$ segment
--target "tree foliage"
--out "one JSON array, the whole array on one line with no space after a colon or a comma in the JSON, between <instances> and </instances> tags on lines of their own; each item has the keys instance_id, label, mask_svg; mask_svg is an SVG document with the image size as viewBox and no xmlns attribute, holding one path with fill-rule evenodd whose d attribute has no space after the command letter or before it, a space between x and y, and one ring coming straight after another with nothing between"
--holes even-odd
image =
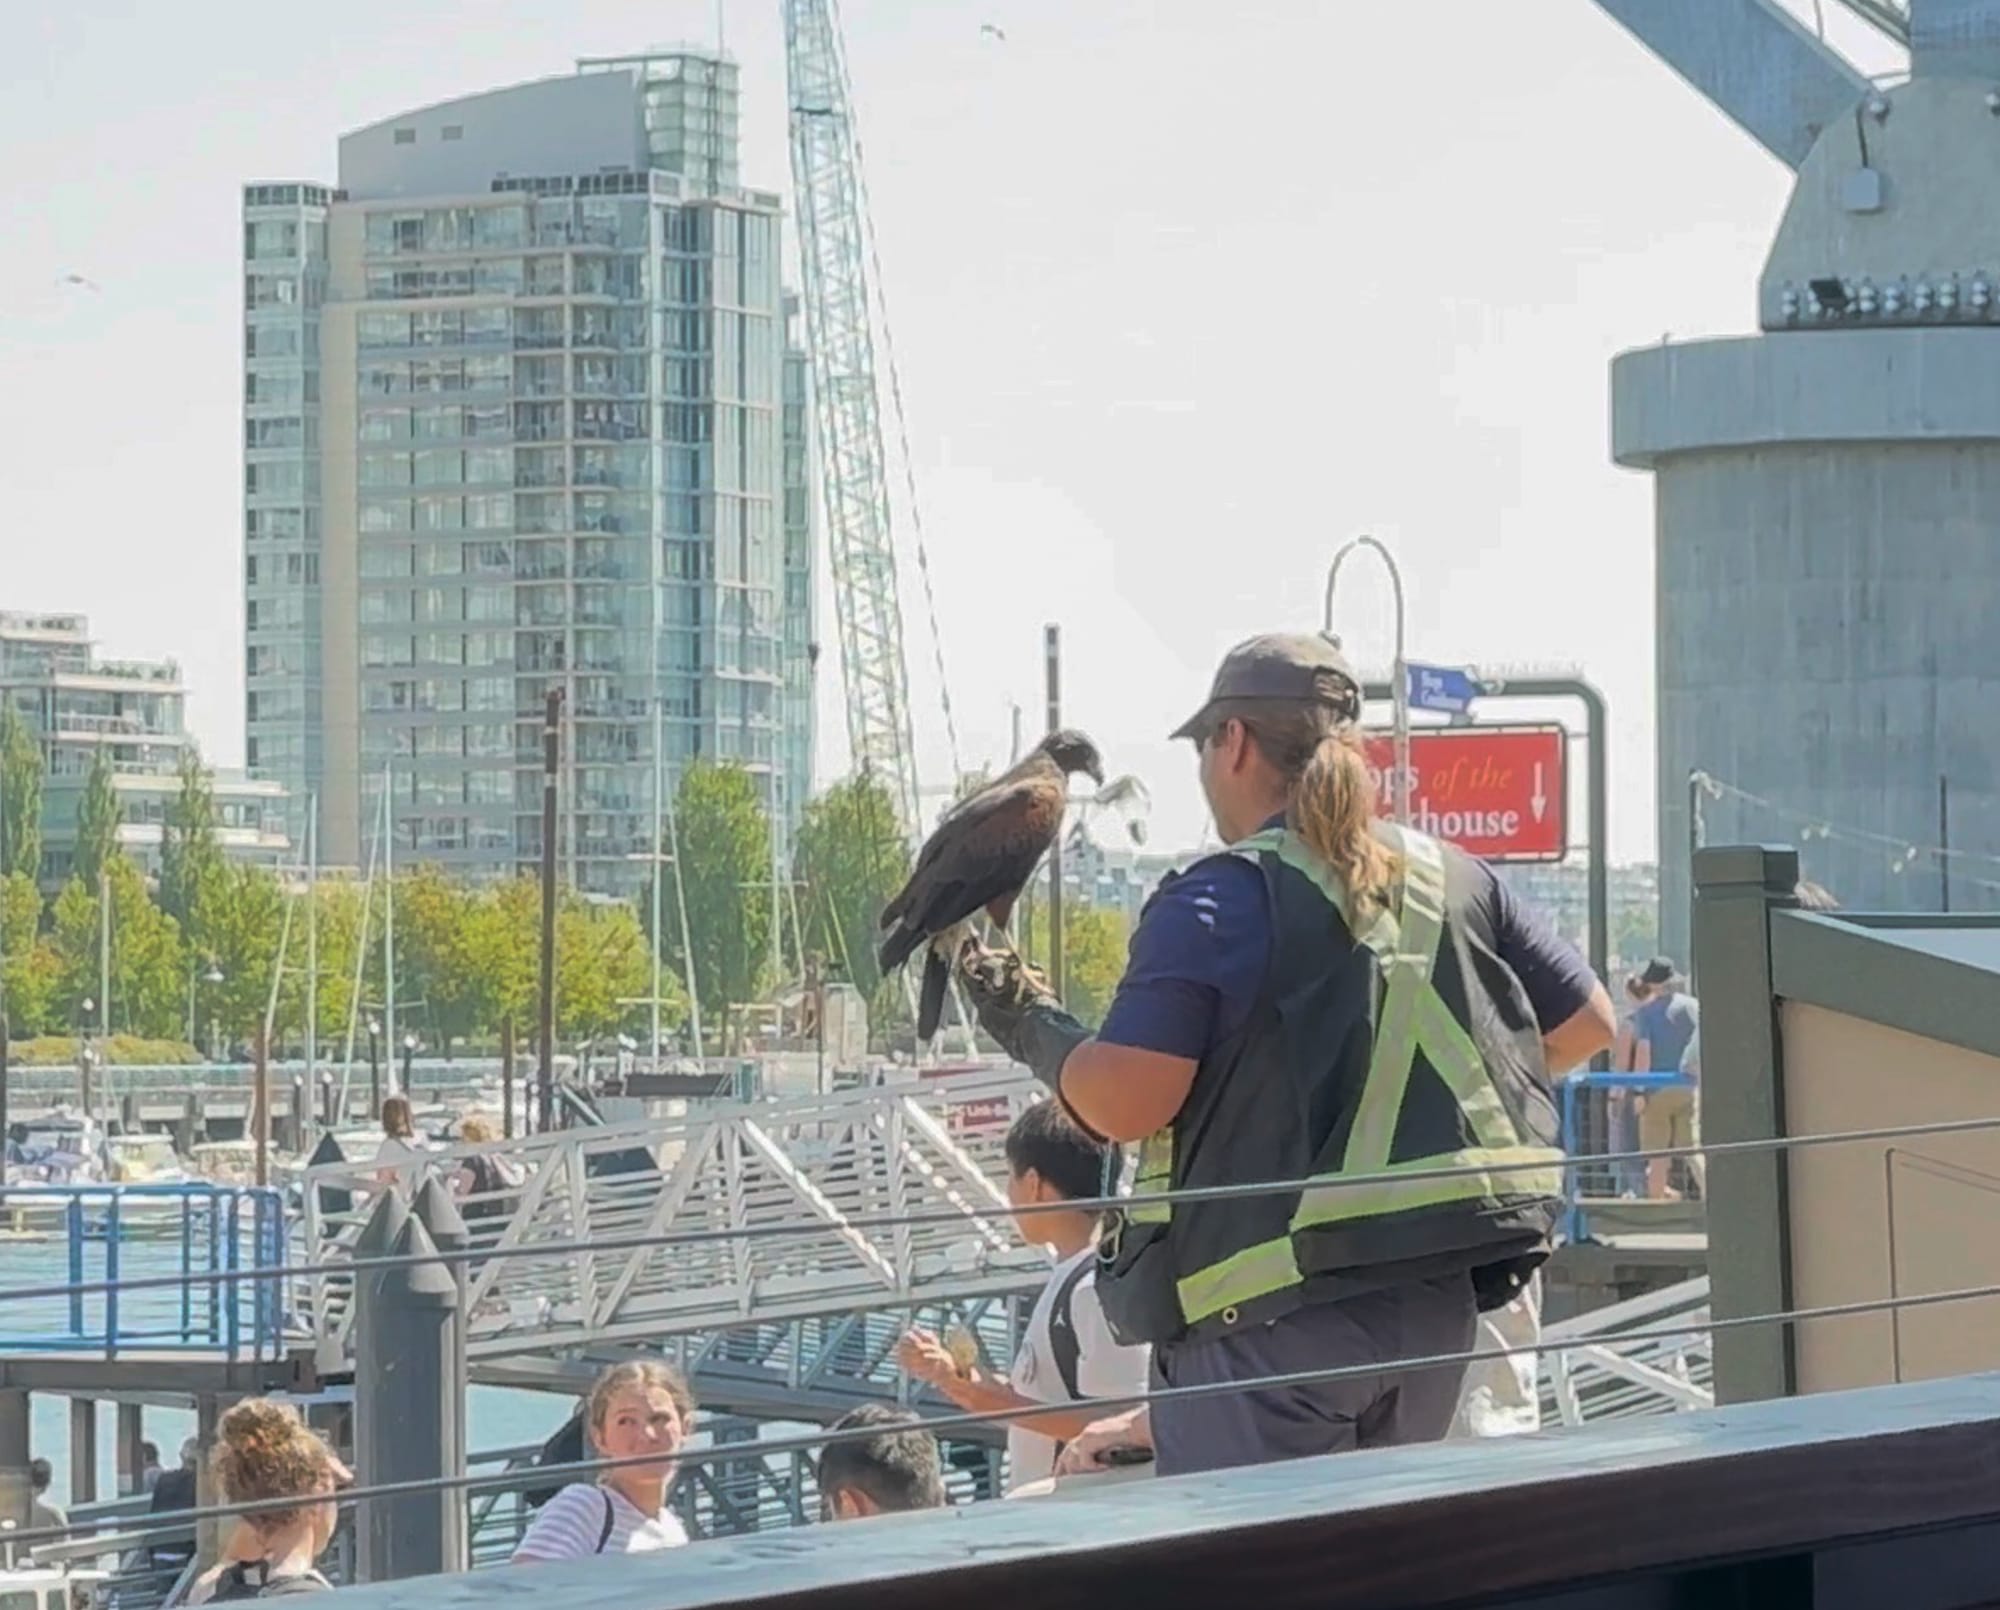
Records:
<instances>
[{"instance_id":1,"label":"tree foliage","mask_svg":"<svg viewBox=\"0 0 2000 1610\"><path fill-rule=\"evenodd\" d=\"M794 867L807 946L818 949L865 997L874 998L882 978L875 958L880 936L880 913L909 875L910 857L889 791L873 778L864 774L835 785L807 805L797 836Z\"/></svg>"},{"instance_id":2,"label":"tree foliage","mask_svg":"<svg viewBox=\"0 0 2000 1610\"><path fill-rule=\"evenodd\" d=\"M567 1044L614 1034L649 1020L646 1007L634 1004L651 993L651 959L646 937L633 908L622 904L589 902L573 896L562 903L557 912L555 995L558 1038ZM663 1024L677 1026L682 1012L670 974L663 974Z\"/></svg>"},{"instance_id":3,"label":"tree foliage","mask_svg":"<svg viewBox=\"0 0 2000 1610\"><path fill-rule=\"evenodd\" d=\"M1130 931L1124 912L1066 899L1063 910L1064 956L1063 993L1066 1007L1085 1025L1093 1028L1100 1024L1126 968ZM1037 966L1046 970L1049 966L1046 892L1026 903L1034 943L1023 943L1023 953Z\"/></svg>"},{"instance_id":4,"label":"tree foliage","mask_svg":"<svg viewBox=\"0 0 2000 1610\"><path fill-rule=\"evenodd\" d=\"M212 776L191 744L183 750L178 768L179 790L166 812L162 833L159 897L161 908L185 926L195 903L195 893L200 884L222 867L223 857L217 837Z\"/></svg>"},{"instance_id":5,"label":"tree foliage","mask_svg":"<svg viewBox=\"0 0 2000 1610\"><path fill-rule=\"evenodd\" d=\"M208 869L193 888L189 924L191 942L188 963L196 975L197 1014L202 1024L212 1024L224 1042L250 1041L264 1024L281 943L286 946L288 969L304 962L303 912L294 913L291 934L285 932L285 897L274 875L262 868L220 863ZM301 1014L291 1009L301 981L287 977L288 988L281 993L281 1021L298 1024ZM207 980L211 967L222 975L219 983Z\"/></svg>"},{"instance_id":6,"label":"tree foliage","mask_svg":"<svg viewBox=\"0 0 2000 1610\"><path fill-rule=\"evenodd\" d=\"M730 1007L752 1000L757 993L770 939L772 857L769 825L757 799L754 781L741 766L696 762L683 773L676 800L680 876L683 882L696 985L705 1026L725 1023Z\"/></svg>"},{"instance_id":7,"label":"tree foliage","mask_svg":"<svg viewBox=\"0 0 2000 1610\"><path fill-rule=\"evenodd\" d=\"M119 856L118 835L122 812L115 790L111 765L106 750L99 748L86 779L77 813L73 876L94 892L105 869Z\"/></svg>"},{"instance_id":8,"label":"tree foliage","mask_svg":"<svg viewBox=\"0 0 2000 1610\"><path fill-rule=\"evenodd\" d=\"M185 978L178 925L153 903L140 870L127 858L114 854L105 865L105 885L110 897L109 1019L113 1028L141 1036L164 1037L181 1033L185 1011ZM80 878L71 878L54 902L50 940L55 967L53 1008L57 1025L72 1030L95 1026L105 1009L100 906L97 892ZM83 1001L92 1000L95 1009L86 1015Z\"/></svg>"},{"instance_id":9,"label":"tree foliage","mask_svg":"<svg viewBox=\"0 0 2000 1610\"><path fill-rule=\"evenodd\" d=\"M44 768L41 746L17 708L10 702L0 700L0 874L26 876L31 882L39 878L42 852L42 811Z\"/></svg>"},{"instance_id":10,"label":"tree foliage","mask_svg":"<svg viewBox=\"0 0 2000 1610\"><path fill-rule=\"evenodd\" d=\"M33 878L23 871L0 875L0 996L9 1033L25 1038L41 1032L50 1016L56 983L56 963L51 947L38 936L43 903Z\"/></svg>"}]
</instances>

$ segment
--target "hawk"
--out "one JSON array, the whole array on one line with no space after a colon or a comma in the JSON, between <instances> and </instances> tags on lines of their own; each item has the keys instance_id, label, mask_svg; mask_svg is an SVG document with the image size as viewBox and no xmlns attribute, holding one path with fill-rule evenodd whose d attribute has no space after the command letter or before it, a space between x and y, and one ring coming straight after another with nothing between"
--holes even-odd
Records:
<instances>
[{"instance_id":1,"label":"hawk","mask_svg":"<svg viewBox=\"0 0 2000 1610\"><path fill-rule=\"evenodd\" d=\"M1079 731L1063 730L1048 735L1017 765L947 812L922 848L908 882L882 912L879 963L885 975L927 945L917 1036L927 1043L936 1033L954 959L964 940L972 936L971 921L982 909L1004 936L1013 908L1040 861L1059 837L1066 805L1068 776L1080 772L1102 786L1103 768L1096 746Z\"/></svg>"}]
</instances>

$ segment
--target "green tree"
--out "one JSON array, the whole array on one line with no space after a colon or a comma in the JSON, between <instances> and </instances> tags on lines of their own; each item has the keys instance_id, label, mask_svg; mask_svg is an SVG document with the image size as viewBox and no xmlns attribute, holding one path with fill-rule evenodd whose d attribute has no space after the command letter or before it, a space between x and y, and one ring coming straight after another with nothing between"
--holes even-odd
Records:
<instances>
[{"instance_id":1,"label":"green tree","mask_svg":"<svg viewBox=\"0 0 2000 1610\"><path fill-rule=\"evenodd\" d=\"M0 701L0 873L25 875L31 882L39 879L42 848L42 809L44 768L41 746L16 707L10 702Z\"/></svg>"},{"instance_id":2,"label":"green tree","mask_svg":"<svg viewBox=\"0 0 2000 1610\"><path fill-rule=\"evenodd\" d=\"M127 858L114 854L104 867L111 905L110 1020L116 1031L158 1038L179 1035L184 1021L186 984L178 925L153 903L140 870ZM95 1025L104 1007L100 907L95 889L74 877L64 887L54 905L50 944L54 960L54 1025L69 1030ZM83 1001L91 1000L97 1009L85 1016Z\"/></svg>"},{"instance_id":3,"label":"green tree","mask_svg":"<svg viewBox=\"0 0 2000 1610\"><path fill-rule=\"evenodd\" d=\"M539 982L541 897L539 886L533 878L520 877L486 888L472 914L468 944L469 958L482 987L482 1023L497 1034L503 1024L511 1023L521 1036L520 1045L532 1041ZM559 921L557 954L561 955L561 933Z\"/></svg>"},{"instance_id":4,"label":"green tree","mask_svg":"<svg viewBox=\"0 0 2000 1610\"><path fill-rule=\"evenodd\" d=\"M113 782L113 775L107 752L100 747L86 778L77 814L73 875L88 889L94 891L105 868L118 857L118 834L122 813Z\"/></svg>"},{"instance_id":5,"label":"green tree","mask_svg":"<svg viewBox=\"0 0 2000 1610\"><path fill-rule=\"evenodd\" d=\"M186 927L197 886L223 863L216 832L212 778L193 745L182 751L178 771L180 789L167 810L162 832L159 898L162 909Z\"/></svg>"},{"instance_id":6,"label":"green tree","mask_svg":"<svg viewBox=\"0 0 2000 1610\"><path fill-rule=\"evenodd\" d=\"M41 1032L50 1013L54 982L51 952L37 935L43 905L34 879L23 871L0 875L0 1000L4 1000L4 1013L11 1038L25 1039Z\"/></svg>"},{"instance_id":7,"label":"green tree","mask_svg":"<svg viewBox=\"0 0 2000 1610\"><path fill-rule=\"evenodd\" d=\"M806 806L795 847L794 874L804 887L800 891L801 920L809 938L865 997L874 998L882 978L875 958L880 936L880 913L909 875L910 857L890 793L876 779L863 774L833 786Z\"/></svg>"},{"instance_id":8,"label":"green tree","mask_svg":"<svg viewBox=\"0 0 2000 1610\"><path fill-rule=\"evenodd\" d=\"M697 987L705 1025L726 1023L730 1008L755 998L769 941L772 860L769 825L759 805L753 780L741 766L696 762L684 771L676 798L680 862Z\"/></svg>"},{"instance_id":9,"label":"green tree","mask_svg":"<svg viewBox=\"0 0 2000 1610\"><path fill-rule=\"evenodd\" d=\"M450 880L439 867L427 865L397 880L396 900L398 991L412 1004L411 1018L428 1026L440 1049L455 1037L471 1035L481 1024L487 1005L471 946L478 896L469 886Z\"/></svg>"},{"instance_id":10,"label":"green tree","mask_svg":"<svg viewBox=\"0 0 2000 1610\"><path fill-rule=\"evenodd\" d=\"M219 861L203 873L191 892L187 965L196 971L197 1009L201 1024L212 1024L223 1040L249 1039L263 1026L282 940L288 944L287 967L302 967L305 959L304 911L295 912L289 940L284 934L285 896L274 874L265 869ZM295 1025L301 1018L296 1004L303 979L289 975L280 999L280 1021ZM181 1013L185 1018L187 972L181 977ZM220 983L207 983L205 977L211 966L221 973Z\"/></svg>"},{"instance_id":11,"label":"green tree","mask_svg":"<svg viewBox=\"0 0 2000 1610\"><path fill-rule=\"evenodd\" d=\"M597 903L573 896L562 901L557 914L555 995L558 1038L567 1043L614 1033L647 1020L646 1007L630 1004L651 993L651 955L634 909L621 903ZM677 1025L684 1009L676 1000L670 975L663 978L663 1023Z\"/></svg>"},{"instance_id":12,"label":"green tree","mask_svg":"<svg viewBox=\"0 0 2000 1610\"><path fill-rule=\"evenodd\" d=\"M1093 1028L1100 1024L1126 968L1130 930L1123 912L1066 899L1063 912L1065 1005L1082 1023ZM1048 930L1046 892L1026 904L1032 909L1022 915L1031 918L1035 943L1023 946L1023 953L1038 967L1046 970L1049 964L1046 941Z\"/></svg>"}]
</instances>

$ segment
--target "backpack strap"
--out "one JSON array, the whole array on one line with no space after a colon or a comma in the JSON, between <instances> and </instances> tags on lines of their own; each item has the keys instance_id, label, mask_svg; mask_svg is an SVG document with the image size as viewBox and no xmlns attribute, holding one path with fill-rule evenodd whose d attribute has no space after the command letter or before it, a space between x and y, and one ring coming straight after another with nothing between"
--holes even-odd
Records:
<instances>
[{"instance_id":1,"label":"backpack strap","mask_svg":"<svg viewBox=\"0 0 2000 1610\"><path fill-rule=\"evenodd\" d=\"M1067 1399L1073 1402L1082 1396L1079 1383L1080 1344L1076 1333L1073 1310L1074 1295L1083 1277L1094 1270L1094 1257L1081 1257L1063 1278L1052 1300L1049 1316L1049 1330L1051 1353Z\"/></svg>"},{"instance_id":2,"label":"backpack strap","mask_svg":"<svg viewBox=\"0 0 2000 1610\"><path fill-rule=\"evenodd\" d=\"M604 1503L604 1516L600 1533L594 1553L601 1554L605 1549L612 1535L615 1524L615 1503L609 1491L600 1486L599 1491Z\"/></svg>"}]
</instances>

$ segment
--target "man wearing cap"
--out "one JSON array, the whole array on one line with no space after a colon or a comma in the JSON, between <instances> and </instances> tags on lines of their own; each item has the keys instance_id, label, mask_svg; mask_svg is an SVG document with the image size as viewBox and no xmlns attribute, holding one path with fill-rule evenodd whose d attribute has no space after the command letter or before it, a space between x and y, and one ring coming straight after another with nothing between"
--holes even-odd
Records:
<instances>
[{"instance_id":1,"label":"man wearing cap","mask_svg":"<svg viewBox=\"0 0 2000 1610\"><path fill-rule=\"evenodd\" d=\"M1121 1344L1153 1344L1156 1403L1088 1430L1064 1455L1069 1469L1119 1443L1150 1443L1163 1475L1444 1437L1457 1406L1464 1363L1411 1364L1469 1351L1480 1310L1512 1301L1544 1257L1563 1193L1547 1067L1572 1068L1610 1040L1611 1005L1579 956L1524 913L1483 864L1424 836L1381 822L1360 731L1360 683L1335 647L1317 636L1269 635L1241 644L1225 658L1203 707L1174 734L1196 744L1201 785L1226 848L1163 884L1142 913L1116 999L1094 1037L1015 961L968 947L962 971L984 1027L1056 1092L1082 1125L1108 1140L1142 1143L1134 1201L1105 1231L1097 1282L1104 1313ZM1161 1192L1298 1181L1228 1199L1158 1201ZM1280 1385L1175 1398L1170 1389L1316 1374Z\"/></svg>"},{"instance_id":2,"label":"man wearing cap","mask_svg":"<svg viewBox=\"0 0 2000 1610\"><path fill-rule=\"evenodd\" d=\"M1657 956L1636 977L1644 998L1631 1017L1634 1065L1641 1072L1680 1073L1687 1050L1699 1027L1699 1001L1688 992L1674 960ZM1639 1117L1640 1149L1649 1153L1700 1145L1696 1089L1689 1085L1672 1085L1647 1092ZM1652 1157L1647 1162L1648 1197L1665 1200L1678 1194L1670 1189L1671 1157ZM1689 1173L1699 1188L1706 1177L1699 1157L1689 1158Z\"/></svg>"}]
</instances>

